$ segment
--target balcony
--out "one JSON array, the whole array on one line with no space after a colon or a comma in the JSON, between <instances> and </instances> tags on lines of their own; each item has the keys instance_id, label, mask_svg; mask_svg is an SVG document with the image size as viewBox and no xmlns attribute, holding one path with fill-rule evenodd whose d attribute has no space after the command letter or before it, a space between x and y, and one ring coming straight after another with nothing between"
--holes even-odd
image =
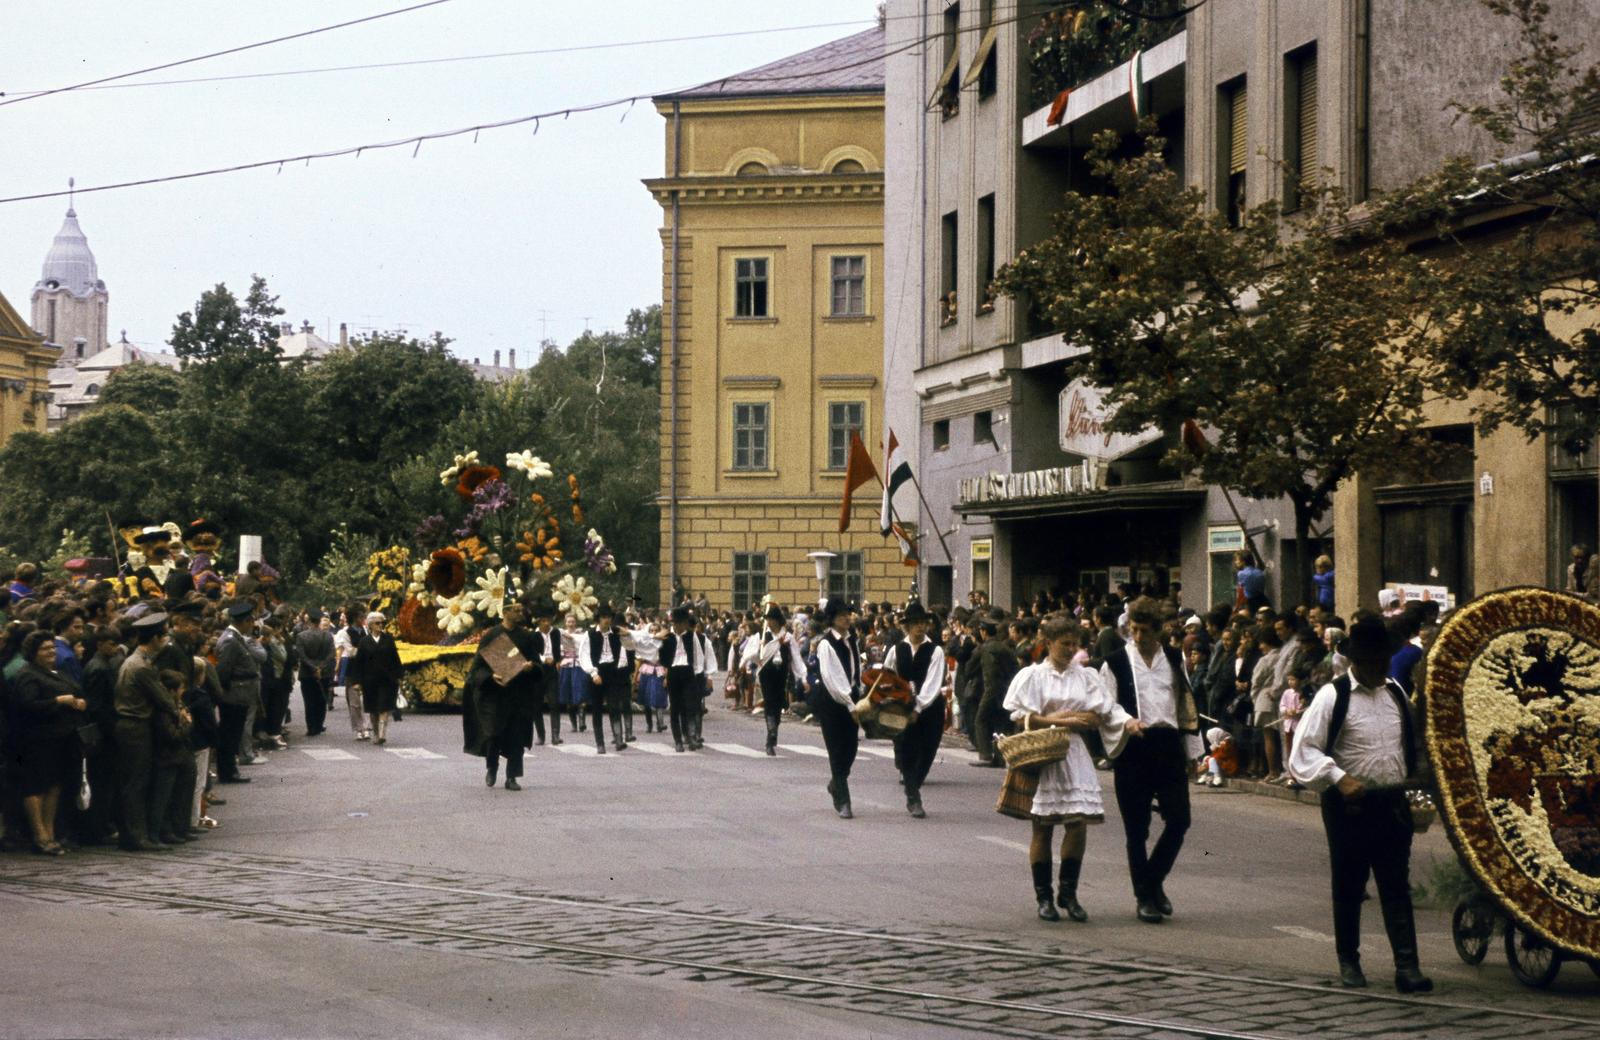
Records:
<instances>
[{"instance_id":1,"label":"balcony","mask_svg":"<svg viewBox=\"0 0 1600 1040\"><path fill-rule=\"evenodd\" d=\"M1070 146L1085 147L1097 131L1111 128L1131 133L1136 123L1131 100L1132 61L1128 60L1073 88L1057 125L1049 122L1053 99L1024 117L1022 132L1023 147L1043 149L1063 149ZM1183 107L1188 34L1181 30L1142 52L1139 63L1140 81L1145 90L1149 113L1159 115Z\"/></svg>"},{"instance_id":2,"label":"balcony","mask_svg":"<svg viewBox=\"0 0 1600 1040\"><path fill-rule=\"evenodd\" d=\"M1026 34L1022 43L1029 61L1031 101L1036 105L1047 105L1063 90L1074 89L1126 62L1138 51L1148 51L1185 29L1186 17L1131 18L1121 4L1093 0L1047 10ZM1174 15L1185 6L1185 0L1155 0L1142 5L1152 15Z\"/></svg>"}]
</instances>

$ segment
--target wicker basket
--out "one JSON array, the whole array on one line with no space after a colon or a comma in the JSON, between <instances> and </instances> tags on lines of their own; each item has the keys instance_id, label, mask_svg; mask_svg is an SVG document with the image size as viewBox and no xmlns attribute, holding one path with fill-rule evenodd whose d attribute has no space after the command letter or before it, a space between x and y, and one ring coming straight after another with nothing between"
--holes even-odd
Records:
<instances>
[{"instance_id":1,"label":"wicker basket","mask_svg":"<svg viewBox=\"0 0 1600 1040\"><path fill-rule=\"evenodd\" d=\"M1071 732L1063 728L1051 727L1039 730L1028 729L1031 713L1024 721L1024 732L998 738L996 746L1009 768L1015 770L1037 770L1046 765L1065 760L1071 741Z\"/></svg>"}]
</instances>

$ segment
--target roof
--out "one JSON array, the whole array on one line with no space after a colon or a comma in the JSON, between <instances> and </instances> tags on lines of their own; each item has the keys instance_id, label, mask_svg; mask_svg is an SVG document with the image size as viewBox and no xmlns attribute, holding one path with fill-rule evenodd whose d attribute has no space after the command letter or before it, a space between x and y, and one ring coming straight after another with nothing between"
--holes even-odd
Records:
<instances>
[{"instance_id":1,"label":"roof","mask_svg":"<svg viewBox=\"0 0 1600 1040\"><path fill-rule=\"evenodd\" d=\"M40 280L36 288L51 289L59 286L77 297L82 298L97 290L103 291L105 287L98 277L96 261L77 220L75 210L69 207L62 226L55 237L44 263Z\"/></svg>"},{"instance_id":2,"label":"roof","mask_svg":"<svg viewBox=\"0 0 1600 1040\"><path fill-rule=\"evenodd\" d=\"M335 350L335 346L315 333L303 329L299 332L280 334L277 344L281 351L281 355L284 360L304 358L315 361L325 357Z\"/></svg>"},{"instance_id":3,"label":"roof","mask_svg":"<svg viewBox=\"0 0 1600 1040\"><path fill-rule=\"evenodd\" d=\"M885 29L877 27L794 55L677 93L663 95L656 100L695 100L742 97L847 93L883 93L885 86Z\"/></svg>"}]
</instances>

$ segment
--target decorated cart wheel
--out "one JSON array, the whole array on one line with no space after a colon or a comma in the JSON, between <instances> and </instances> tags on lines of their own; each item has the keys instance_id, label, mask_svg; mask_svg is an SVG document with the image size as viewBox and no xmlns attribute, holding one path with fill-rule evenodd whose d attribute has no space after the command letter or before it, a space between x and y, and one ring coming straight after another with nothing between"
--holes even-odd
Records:
<instances>
[{"instance_id":1,"label":"decorated cart wheel","mask_svg":"<svg viewBox=\"0 0 1600 1040\"><path fill-rule=\"evenodd\" d=\"M1530 985L1546 985L1563 957L1600 958L1600 608L1575 597L1542 589L1520 588L1489 594L1454 612L1442 628L1427 658L1425 701L1427 749L1437 777L1439 815L1466 868L1488 898L1510 917L1506 950L1519 979Z\"/></svg>"},{"instance_id":2,"label":"decorated cart wheel","mask_svg":"<svg viewBox=\"0 0 1600 1040\"><path fill-rule=\"evenodd\" d=\"M1585 962L1592 972L1598 977L1600 977L1600 959L1590 959Z\"/></svg>"},{"instance_id":3,"label":"decorated cart wheel","mask_svg":"<svg viewBox=\"0 0 1600 1040\"><path fill-rule=\"evenodd\" d=\"M1559 971L1562 959L1560 952L1543 940L1519 926L1513 924L1507 927L1505 934L1505 948L1507 959L1513 974L1524 985L1534 988L1546 988L1552 983Z\"/></svg>"},{"instance_id":4,"label":"decorated cart wheel","mask_svg":"<svg viewBox=\"0 0 1600 1040\"><path fill-rule=\"evenodd\" d=\"M1495 917L1492 907L1480 900L1470 900L1457 905L1452 916L1452 936L1455 949L1462 961L1469 965L1478 965L1484 960L1491 941Z\"/></svg>"}]
</instances>

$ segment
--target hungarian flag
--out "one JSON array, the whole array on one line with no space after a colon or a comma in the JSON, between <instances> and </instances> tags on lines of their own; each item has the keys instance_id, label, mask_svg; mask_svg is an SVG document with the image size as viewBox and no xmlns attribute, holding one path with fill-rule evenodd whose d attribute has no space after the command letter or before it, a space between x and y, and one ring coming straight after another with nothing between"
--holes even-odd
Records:
<instances>
[{"instance_id":1,"label":"hungarian flag","mask_svg":"<svg viewBox=\"0 0 1600 1040\"><path fill-rule=\"evenodd\" d=\"M903 565L916 568L921 562L914 541L909 534L898 521L893 521L892 526L892 531L899 544Z\"/></svg>"},{"instance_id":2,"label":"hungarian flag","mask_svg":"<svg viewBox=\"0 0 1600 1040\"><path fill-rule=\"evenodd\" d=\"M844 533L849 525L852 497L855 490L869 481L879 477L868 452L856 431L852 430L850 434L850 441L839 525L839 532Z\"/></svg>"},{"instance_id":3,"label":"hungarian flag","mask_svg":"<svg viewBox=\"0 0 1600 1040\"><path fill-rule=\"evenodd\" d=\"M912 480L912 472L904 451L891 429L888 434L883 480L884 484L880 520L881 535L887 536L891 533L893 521L893 499L896 492L905 484Z\"/></svg>"}]
</instances>

